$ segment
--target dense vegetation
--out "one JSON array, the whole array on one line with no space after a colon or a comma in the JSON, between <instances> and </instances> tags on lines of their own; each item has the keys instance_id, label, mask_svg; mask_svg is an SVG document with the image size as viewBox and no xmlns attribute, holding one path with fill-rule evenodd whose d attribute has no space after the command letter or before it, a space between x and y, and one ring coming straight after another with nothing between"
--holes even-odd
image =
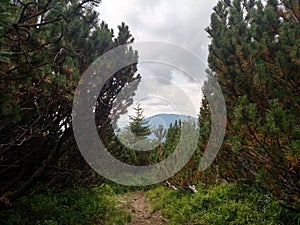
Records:
<instances>
[{"instance_id":1,"label":"dense vegetation","mask_svg":"<svg viewBox=\"0 0 300 225\"><path fill-rule=\"evenodd\" d=\"M31 197L22 197L16 202L14 208L0 213L0 224L26 224L61 225L105 224L110 225L120 224L125 224L126 222L130 222L131 218L129 213L121 210L116 207L116 195L111 187L107 185L102 185L98 187L72 190L65 191L60 193L56 193L49 190L47 192L38 194Z\"/></svg>"},{"instance_id":2,"label":"dense vegetation","mask_svg":"<svg viewBox=\"0 0 300 225\"><path fill-rule=\"evenodd\" d=\"M221 86L226 102L228 120L225 140L216 160L213 166L206 172L205 179L211 182L222 179L239 182L258 182L280 199L284 200L283 204L299 212L300 208L300 125L300 115L299 111L300 95L300 7L299 1L285 1L269 0L265 5L256 0L238 1L223 0L217 4L211 17L211 25L206 29L211 38L208 61L210 69L209 74L213 79L217 79ZM200 120L200 124L209 124L209 106L204 98ZM207 135L204 131L201 135L199 147L203 150L207 141Z\"/></svg>"},{"instance_id":3,"label":"dense vegetation","mask_svg":"<svg viewBox=\"0 0 300 225\"><path fill-rule=\"evenodd\" d=\"M194 155L182 170L167 180L181 190L177 192L160 187L149 192L149 197L156 202L154 210L160 209L172 224L300 224L300 37L300 2L296 0L268 0L265 4L258 0L219 0L211 17L211 24L206 30L211 40L208 59L209 67L207 71L208 79L218 80L224 95L227 109L227 125L225 139L217 157L206 171L198 171L200 161L209 139L211 124L211 108L206 95L202 101L198 125L190 121L177 121L166 131L160 126L155 132L156 140L146 140L150 130L139 104L136 109L136 115L131 115L129 127L119 133L114 133L114 124L109 124L133 102L133 92L120 104L114 104L117 96L123 88L133 83L136 89L142 77L137 72L137 65L131 65L118 72L105 83L97 98L95 116L99 136L112 155L122 161L132 165L147 165L154 164L168 157L177 146L184 129L194 130L187 135L192 140L199 135L198 145ZM106 185L99 186L106 181L91 170L78 151L74 137L71 123L72 99L81 75L96 58L112 48L134 41L127 26L122 22L117 35L105 23L101 22L95 8L101 2L97 0L76 1L72 0L32 1L0 1L0 197L0 210L6 209L0 215L0 223L17 224L123 224L130 219L128 215L115 209L110 197L114 192ZM203 87L203 93L213 96L214 91L207 80ZM184 191L195 183L199 192L194 194ZM95 183L100 187L82 189L77 186ZM130 57L138 57L138 53L129 48L126 53ZM191 144L187 138L180 148L191 148ZM151 151L134 151L151 146L157 146Z\"/></svg>"},{"instance_id":4,"label":"dense vegetation","mask_svg":"<svg viewBox=\"0 0 300 225\"><path fill-rule=\"evenodd\" d=\"M191 224L214 224L218 225L229 224L263 224L267 225L276 224L300 224L300 216L287 209L281 207L279 201L274 199L271 193L266 191L255 185L239 184L223 184L216 186L211 186L207 187L203 184L197 184L197 193L188 192L182 189L177 191L161 186L154 186L145 190L147 198L153 203L152 212L161 211L164 218L166 218L166 224L174 225ZM16 201L13 208L0 213L0 220L1 224L45 224L49 225L64 224L103 224L107 225L112 224L128 224L132 220L130 213L118 207L117 200L120 194L139 190L139 188L130 188L119 185L112 184L110 185L106 184L97 187L64 191L59 193L48 190L46 192L37 194L33 196L25 196Z\"/></svg>"},{"instance_id":5,"label":"dense vegetation","mask_svg":"<svg viewBox=\"0 0 300 225\"><path fill-rule=\"evenodd\" d=\"M150 190L147 194L150 199L154 202L154 211L161 210L164 217L168 219L168 224L176 225L187 224L216 224L214 225L233 224L239 225L248 224L260 224L264 225L281 224L299 224L300 218L294 215L289 213L289 211L280 207L279 202L273 199L272 195L256 187L255 188L247 185L229 184L223 184L216 187L211 186L208 188L200 185L196 186L199 192L194 194L180 191L176 191L162 187Z\"/></svg>"},{"instance_id":6,"label":"dense vegetation","mask_svg":"<svg viewBox=\"0 0 300 225\"><path fill-rule=\"evenodd\" d=\"M99 18L95 8L100 2L96 0L78 1L11 1L7 0L0 3L1 21L0 40L1 49L0 56L1 67L0 76L0 133L0 165L0 194L2 198L1 204L18 198L40 181L47 187L55 185L67 186L74 185L75 180L87 184L93 180L99 183L102 179L94 174L82 158L76 146L71 125L72 98L81 75L95 59L108 50L120 45L134 41L125 23L119 26L119 31L117 35L103 22L99 23ZM96 117L100 135L104 142L109 142L112 134L108 116L112 110L117 112L120 107L112 105L117 93L127 84L140 78L134 75L137 66L132 65L115 74L102 89L97 100ZM128 50L127 55L137 54Z\"/></svg>"}]
</instances>

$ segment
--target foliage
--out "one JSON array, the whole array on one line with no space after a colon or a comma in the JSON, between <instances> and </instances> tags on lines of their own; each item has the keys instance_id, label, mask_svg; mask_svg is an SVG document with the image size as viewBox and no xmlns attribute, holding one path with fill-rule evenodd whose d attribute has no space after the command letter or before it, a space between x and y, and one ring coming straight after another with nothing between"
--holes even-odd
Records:
<instances>
[{"instance_id":1,"label":"foliage","mask_svg":"<svg viewBox=\"0 0 300 225\"><path fill-rule=\"evenodd\" d=\"M118 27L119 31L117 35L103 22L99 23L99 15L94 9L101 2L97 0L77 1L70 0L64 1L55 0L53 1L1 1L0 6L0 122L0 185L0 195L11 200L16 199L29 190L32 185L41 180L50 184L73 185L74 178L81 179L86 184L92 181L102 181L89 168L76 147L71 123L72 99L81 75L95 59L105 52L113 48L133 41L128 27L123 23ZM131 82L141 79L136 73L136 65L131 65L116 73L104 86L100 92L97 101L96 119L100 135L104 142L108 143L113 134L109 119L109 113L121 111L120 106L113 106L113 102L120 90ZM137 57L137 53L131 49L126 52L128 57ZM124 104L131 104L129 99Z\"/></svg>"},{"instance_id":2,"label":"foliage","mask_svg":"<svg viewBox=\"0 0 300 225\"><path fill-rule=\"evenodd\" d=\"M91 224L125 224L131 220L130 216L127 212L117 209L116 206L115 195L112 189L107 185L103 185L95 188L69 190L60 193L56 193L49 190L49 191L31 196L25 196L16 201L11 209L0 213L0 224L43 224L54 225Z\"/></svg>"},{"instance_id":3,"label":"foliage","mask_svg":"<svg viewBox=\"0 0 300 225\"><path fill-rule=\"evenodd\" d=\"M129 117L129 125L125 127L123 131L120 132L117 137L122 143L121 150L124 156L122 159L127 161L125 162L132 161L133 158L133 165L139 165L143 166L149 164L149 150L155 149L155 142L147 138L151 133L150 127L143 114L143 110L138 102L135 108L134 107L135 112L135 116L131 115ZM128 157L132 157L131 161Z\"/></svg>"},{"instance_id":4,"label":"foliage","mask_svg":"<svg viewBox=\"0 0 300 225\"><path fill-rule=\"evenodd\" d=\"M217 79L222 89L225 99L228 115L226 135L225 140L217 158L212 166L204 173L203 180L207 183L214 183L219 180L260 182L265 188L273 191L274 196L284 200L288 208L295 210L300 210L299 174L300 170L299 157L300 151L299 140L300 136L299 127L300 79L299 48L300 44L299 1L283 1L271 0L264 4L258 0L221 0L217 4L211 17L211 25L205 30L210 34L211 41L208 60L210 69L209 76ZM200 120L204 125L199 144L200 151L203 152L209 136L210 116L209 105L204 98Z\"/></svg>"},{"instance_id":5,"label":"foliage","mask_svg":"<svg viewBox=\"0 0 300 225\"><path fill-rule=\"evenodd\" d=\"M161 210L164 217L168 219L168 224L213 224L217 225L230 224L236 224L240 225L245 224L263 224L267 225L274 224L300 224L299 215L294 213L290 213L285 209L281 208L278 201L274 200L271 194L267 193L256 187L247 185L231 184L223 184L215 187L211 186L207 188L200 184L197 188L199 192L194 194L180 191L176 191L162 187L151 190L146 195L151 199L154 204L153 211Z\"/></svg>"},{"instance_id":6,"label":"foliage","mask_svg":"<svg viewBox=\"0 0 300 225\"><path fill-rule=\"evenodd\" d=\"M189 161L188 162L179 172L167 180L174 185L186 188L190 185L195 184L199 181L200 175L198 169L200 161L200 155L197 149L198 135L198 130L197 126L194 121L183 121L179 120L170 125L169 129L167 131L166 137L164 142L157 146L155 150L151 154L150 159L152 163L157 163L171 156L175 158L177 163L183 160ZM195 151L191 158L188 151Z\"/></svg>"},{"instance_id":7,"label":"foliage","mask_svg":"<svg viewBox=\"0 0 300 225\"><path fill-rule=\"evenodd\" d=\"M174 124L171 123L167 131L165 140L160 147L157 152L156 160L158 161L163 160L168 157L169 157L170 154L172 154L178 144L181 132L181 120L177 121L177 119L174 123Z\"/></svg>"},{"instance_id":8,"label":"foliage","mask_svg":"<svg viewBox=\"0 0 300 225\"><path fill-rule=\"evenodd\" d=\"M137 105L134 109L136 114L135 116L129 116L129 121L130 119L129 126L130 127L128 127L133 134L138 138L141 139L145 139L149 134L150 136L151 132L150 127L148 123L145 119L145 117L143 114L143 110L140 106L140 103L137 103Z\"/></svg>"}]
</instances>

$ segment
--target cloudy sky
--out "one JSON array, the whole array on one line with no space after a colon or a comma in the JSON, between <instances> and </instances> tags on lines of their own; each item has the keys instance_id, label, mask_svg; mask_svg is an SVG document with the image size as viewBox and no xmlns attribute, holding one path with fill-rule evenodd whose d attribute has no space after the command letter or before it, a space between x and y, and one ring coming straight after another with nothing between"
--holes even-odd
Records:
<instances>
[{"instance_id":1,"label":"cloudy sky","mask_svg":"<svg viewBox=\"0 0 300 225\"><path fill-rule=\"evenodd\" d=\"M192 52L189 54L196 54L198 58L197 62L192 59L183 52L182 54L174 49L174 56L168 56L174 59L172 65L168 65L160 60L161 63L139 63L139 72L142 76L142 81L136 93L135 101L140 101L145 115L150 116L161 113L170 113L183 114L197 117L199 110L201 99L201 87L207 65L207 56L209 40L208 35L204 30L210 24L210 16L212 9L216 4L218 0L203 1L205 0L102 0L99 10L101 20L104 20L117 34L117 27L121 22L125 22L129 27L131 32L135 38L135 42L152 41L157 41L175 44L180 47ZM193 72L181 71L185 68L192 68ZM201 79L193 79L196 73ZM124 115L120 120L124 120L129 115ZM156 61L159 61L160 56L156 56ZM157 49L156 44L152 48ZM132 114L131 109L128 114Z\"/></svg>"}]
</instances>

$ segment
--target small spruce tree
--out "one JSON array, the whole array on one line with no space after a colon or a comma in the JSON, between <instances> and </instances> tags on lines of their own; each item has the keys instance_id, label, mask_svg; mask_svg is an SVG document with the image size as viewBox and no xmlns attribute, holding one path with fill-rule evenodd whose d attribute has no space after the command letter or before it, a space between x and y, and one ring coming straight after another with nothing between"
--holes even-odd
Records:
<instances>
[{"instance_id":1,"label":"small spruce tree","mask_svg":"<svg viewBox=\"0 0 300 225\"><path fill-rule=\"evenodd\" d=\"M147 136L151 134L150 125L149 127L148 121L145 120L145 116L143 114L144 110L141 108L140 103L137 103L137 106L134 108L135 112L135 116L129 116L129 121L130 119L129 125L126 129L131 131L137 138L142 139L146 139Z\"/></svg>"}]
</instances>

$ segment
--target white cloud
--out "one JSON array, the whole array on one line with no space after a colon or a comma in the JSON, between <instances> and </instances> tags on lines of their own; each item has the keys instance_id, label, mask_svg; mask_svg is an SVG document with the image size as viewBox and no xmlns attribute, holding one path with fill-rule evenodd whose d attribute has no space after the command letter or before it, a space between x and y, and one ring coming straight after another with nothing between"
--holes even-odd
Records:
<instances>
[{"instance_id":1,"label":"white cloud","mask_svg":"<svg viewBox=\"0 0 300 225\"><path fill-rule=\"evenodd\" d=\"M104 21L117 32L117 25L124 21L129 27L136 41L146 41L153 40L173 43L188 49L198 55L202 62L201 65L197 65L181 56L178 59L182 64L189 65L192 72L194 65L197 69L197 73L204 75L207 67L207 59L209 39L207 34L204 29L209 26L210 16L213 6L217 4L217 0L208 1L200 0L103 0L99 8L100 18ZM149 116L160 113L176 113L175 105L182 109L186 115L196 116L199 110L201 97L201 91L198 83L190 79L183 73L173 68L168 68L163 65L149 65L147 66L139 66L139 72L142 76L142 81L137 91L135 100L140 99L146 115ZM123 116L123 121L127 116ZM132 111L133 110L129 110L129 115ZM165 99L161 98L165 95Z\"/></svg>"},{"instance_id":2,"label":"white cloud","mask_svg":"<svg viewBox=\"0 0 300 225\"><path fill-rule=\"evenodd\" d=\"M204 30L209 24L211 11L213 7L217 2L217 0L208 1L200 0L166 0L162 1L158 0L153 1L153 0L103 0L99 8L101 18L107 22L112 28L116 29L119 24L123 21L129 25L130 29L137 41L152 40L156 40L173 42L186 47L201 55L203 52L201 46L207 46L208 42L207 34Z\"/></svg>"}]
</instances>

